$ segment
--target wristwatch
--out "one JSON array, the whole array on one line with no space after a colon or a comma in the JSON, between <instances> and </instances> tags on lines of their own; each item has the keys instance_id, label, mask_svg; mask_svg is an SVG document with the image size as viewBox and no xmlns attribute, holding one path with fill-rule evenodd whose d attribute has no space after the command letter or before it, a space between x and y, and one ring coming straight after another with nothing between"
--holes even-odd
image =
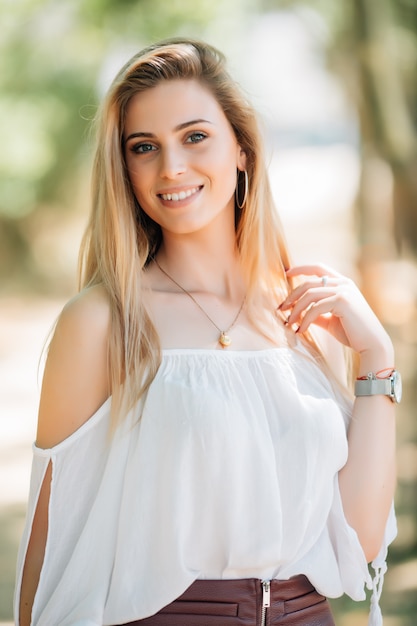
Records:
<instances>
[{"instance_id":1,"label":"wristwatch","mask_svg":"<svg viewBox=\"0 0 417 626\"><path fill-rule=\"evenodd\" d=\"M402 393L402 384L400 372L393 370L387 378L377 378L374 373L369 373L365 379L357 379L355 383L355 396L387 395L394 403L398 403L401 401Z\"/></svg>"}]
</instances>

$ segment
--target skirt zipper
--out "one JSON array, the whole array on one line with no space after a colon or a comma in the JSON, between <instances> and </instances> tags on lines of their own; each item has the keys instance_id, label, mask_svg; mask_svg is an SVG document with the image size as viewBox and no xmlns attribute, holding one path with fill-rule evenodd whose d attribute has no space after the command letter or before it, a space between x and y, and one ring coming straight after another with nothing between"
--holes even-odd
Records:
<instances>
[{"instance_id":1,"label":"skirt zipper","mask_svg":"<svg viewBox=\"0 0 417 626\"><path fill-rule=\"evenodd\" d=\"M261 622L261 626L266 626L266 620L267 610L270 606L270 580L261 580L262 588L262 603Z\"/></svg>"}]
</instances>

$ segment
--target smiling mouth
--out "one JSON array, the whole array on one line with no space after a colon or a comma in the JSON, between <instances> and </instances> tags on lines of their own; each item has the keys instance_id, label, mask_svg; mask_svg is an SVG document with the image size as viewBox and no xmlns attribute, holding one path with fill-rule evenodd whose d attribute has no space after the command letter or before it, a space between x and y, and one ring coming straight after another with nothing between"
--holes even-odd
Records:
<instances>
[{"instance_id":1,"label":"smiling mouth","mask_svg":"<svg viewBox=\"0 0 417 626\"><path fill-rule=\"evenodd\" d=\"M177 193L158 194L163 200L175 202L183 200L190 197L198 192L202 187L195 187L185 191L181 191Z\"/></svg>"}]
</instances>

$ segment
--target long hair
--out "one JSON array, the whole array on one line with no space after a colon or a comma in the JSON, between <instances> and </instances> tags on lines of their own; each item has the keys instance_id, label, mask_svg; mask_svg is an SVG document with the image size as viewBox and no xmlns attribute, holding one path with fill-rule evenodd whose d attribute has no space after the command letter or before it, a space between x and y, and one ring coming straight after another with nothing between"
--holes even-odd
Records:
<instances>
[{"instance_id":1,"label":"long hair","mask_svg":"<svg viewBox=\"0 0 417 626\"><path fill-rule=\"evenodd\" d=\"M92 176L92 211L80 252L80 288L102 283L108 293L112 311L112 323L109 350L109 369L113 399L112 404L113 416L122 415L133 406L148 388L160 364L161 354L158 336L141 298L142 272L158 249L161 241L161 228L144 213L135 198L130 184L124 158L123 135L127 106L132 96L166 81L178 79L195 80L210 91L221 107L234 132L238 143L246 155L249 190L243 211L235 207L236 242L247 286L246 310L250 318L259 322L256 310L266 294L277 305L289 293L285 270L290 265L281 225L272 198L263 152L263 144L255 112L243 93L226 71L224 55L210 45L190 39L171 39L151 46L134 56L121 70L110 87L97 120L97 144Z\"/></svg>"}]
</instances>

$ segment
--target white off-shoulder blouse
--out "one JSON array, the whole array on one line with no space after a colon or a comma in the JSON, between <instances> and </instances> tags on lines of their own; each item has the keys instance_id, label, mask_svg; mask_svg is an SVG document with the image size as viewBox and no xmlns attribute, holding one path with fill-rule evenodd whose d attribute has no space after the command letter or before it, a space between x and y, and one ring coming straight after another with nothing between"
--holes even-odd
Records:
<instances>
[{"instance_id":1,"label":"white off-shoulder blouse","mask_svg":"<svg viewBox=\"0 0 417 626\"><path fill-rule=\"evenodd\" d=\"M373 620L379 613L378 602L385 565L387 546L396 534L394 511L388 520L385 541L375 565L376 572L372 578L356 534L344 517L338 485L338 472L347 460L346 428L351 407L345 407L318 366L301 347L246 351L183 349L165 350L157 375L144 398L110 439L109 434L110 398L78 431L54 448L46 450L35 447L27 520L18 558L15 610L18 616L21 576L39 491L49 462L53 467L49 514L49 525L45 557L32 614L32 626L96 626L120 624L150 616L175 599L196 579L219 579L251 577L284 579L304 573L321 594L334 598L346 593L355 600L365 599L365 586L374 587L372 602Z\"/></svg>"}]
</instances>

